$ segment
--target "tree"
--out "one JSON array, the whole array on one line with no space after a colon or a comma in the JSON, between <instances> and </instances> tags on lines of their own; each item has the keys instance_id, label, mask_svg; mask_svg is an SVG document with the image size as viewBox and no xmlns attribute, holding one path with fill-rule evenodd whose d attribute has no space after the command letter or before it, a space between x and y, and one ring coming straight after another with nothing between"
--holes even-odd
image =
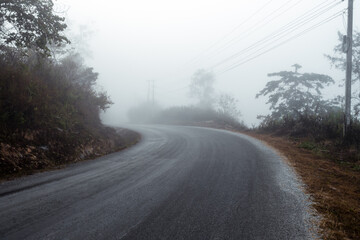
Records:
<instances>
[{"instance_id":1,"label":"tree","mask_svg":"<svg viewBox=\"0 0 360 240\"><path fill-rule=\"evenodd\" d=\"M217 111L222 114L226 115L234 119L235 120L239 120L239 118L241 115L241 113L239 109L238 108L238 100L233 96L229 94L221 94L218 99L217 104Z\"/></svg>"},{"instance_id":2,"label":"tree","mask_svg":"<svg viewBox=\"0 0 360 240\"><path fill-rule=\"evenodd\" d=\"M352 78L352 86L356 83L360 84L360 31L355 31L353 35L353 55ZM346 55L343 51L343 36L340 32L338 33L339 39L339 43L334 48L334 55L325 55L334 67L343 71L346 71ZM352 100L355 100L353 105L354 115L359 117L360 113L360 88L353 88L352 96Z\"/></svg>"},{"instance_id":3,"label":"tree","mask_svg":"<svg viewBox=\"0 0 360 240\"><path fill-rule=\"evenodd\" d=\"M99 114L99 110L105 111L112 103L106 92L100 91L95 90L96 83L99 75L92 67L88 67L84 65L84 60L80 55L75 53L64 57L56 66L57 71L56 74L57 76L61 76L62 81L66 81L70 83L77 91L78 96L77 101L78 101L77 105L82 105L81 109L85 112L86 111L94 115L94 119Z\"/></svg>"},{"instance_id":4,"label":"tree","mask_svg":"<svg viewBox=\"0 0 360 240\"><path fill-rule=\"evenodd\" d=\"M295 71L284 71L268 74L269 77L280 77L280 79L271 81L267 83L265 88L260 91L256 96L257 99L260 96L269 96L268 104L270 104L270 110L272 110L270 117L273 119L280 119L284 117L295 119L304 119L311 115L318 115L327 112L330 107L330 103L322 99L321 89L335 82L330 76L313 73L299 73L298 70L302 67L298 64L294 64Z\"/></svg>"},{"instance_id":5,"label":"tree","mask_svg":"<svg viewBox=\"0 0 360 240\"><path fill-rule=\"evenodd\" d=\"M9 46L23 48L32 48L44 54L49 54L48 44L58 45L58 46L64 43L69 43L69 41L61 32L65 30L67 26L64 22L64 18L54 14L53 6L54 7L52 0L2 0L0 3L0 47Z\"/></svg>"},{"instance_id":6,"label":"tree","mask_svg":"<svg viewBox=\"0 0 360 240\"><path fill-rule=\"evenodd\" d=\"M60 64L61 68L60 70L66 79L75 84L82 89L90 92L92 88L96 83L98 77L98 73L94 72L93 73L93 68L84 66L84 60L80 55L80 54L75 53L71 53L60 60Z\"/></svg>"},{"instance_id":7,"label":"tree","mask_svg":"<svg viewBox=\"0 0 360 240\"><path fill-rule=\"evenodd\" d=\"M198 100L198 106L201 108L208 109L212 108L214 101L214 90L213 85L215 81L215 79L214 74L203 69L199 69L201 70L196 71L193 76L191 81L190 88L190 94L189 92L190 97L195 98Z\"/></svg>"}]
</instances>

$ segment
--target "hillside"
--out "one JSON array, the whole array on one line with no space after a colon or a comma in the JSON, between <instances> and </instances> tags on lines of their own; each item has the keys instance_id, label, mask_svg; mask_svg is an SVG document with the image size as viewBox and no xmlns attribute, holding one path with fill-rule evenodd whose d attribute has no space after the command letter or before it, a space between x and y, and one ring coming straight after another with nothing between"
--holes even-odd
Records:
<instances>
[{"instance_id":1,"label":"hillside","mask_svg":"<svg viewBox=\"0 0 360 240\"><path fill-rule=\"evenodd\" d=\"M139 140L139 135L130 131L113 129L102 125L99 115L101 111L105 111L112 103L106 92L97 91L96 84L98 74L84 64L80 56L76 54L69 54L56 61L52 58L43 56L37 52L29 50L25 51L11 47L1 47L0 53L0 179L5 179L59 166L69 163L94 157L125 148Z\"/></svg>"}]
</instances>

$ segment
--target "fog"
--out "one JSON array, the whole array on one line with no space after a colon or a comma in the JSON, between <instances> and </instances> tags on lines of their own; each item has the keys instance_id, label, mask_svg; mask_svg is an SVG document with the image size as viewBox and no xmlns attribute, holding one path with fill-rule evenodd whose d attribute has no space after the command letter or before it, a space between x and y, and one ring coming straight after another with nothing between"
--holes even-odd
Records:
<instances>
[{"instance_id":1,"label":"fog","mask_svg":"<svg viewBox=\"0 0 360 240\"><path fill-rule=\"evenodd\" d=\"M149 80L154 80L155 85L154 92L156 102L163 107L186 105L194 103L188 96L190 80L196 70L205 69L214 73L216 78L215 89L217 93L230 93L238 99L243 121L248 125L258 124L257 115L269 113L265 98L255 99L255 95L262 89L269 80L266 74L286 70L291 70L294 63L302 65L302 72L313 72L330 75L340 84L345 74L332 68L324 54L332 54L334 46L338 43L338 31L345 33L347 15L340 12L347 7L347 1L305 0L240 1L236 0L186 0L178 1L154 0L150 1L144 0L121 1L109 0L100 1L90 0L59 0L55 2L59 11L63 12L68 20L70 32L77 37L84 33L82 41L82 51L88 65L92 66L100 74L98 82L109 94L114 104L102 117L104 123L116 124L128 121L127 113L130 108L147 100ZM321 6L324 12L307 23L301 23L278 37L272 36L271 40L223 63L222 61L245 49L294 20L309 12L317 6ZM358 30L359 17L358 10L360 6L359 1L354 2L354 30ZM325 92L330 97L343 94L344 90L336 85ZM338 13L337 17L308 32L304 32ZM226 70L239 63L240 65L226 72ZM298 36L289 42L283 42L294 36ZM272 51L265 52L276 46Z\"/></svg>"}]
</instances>

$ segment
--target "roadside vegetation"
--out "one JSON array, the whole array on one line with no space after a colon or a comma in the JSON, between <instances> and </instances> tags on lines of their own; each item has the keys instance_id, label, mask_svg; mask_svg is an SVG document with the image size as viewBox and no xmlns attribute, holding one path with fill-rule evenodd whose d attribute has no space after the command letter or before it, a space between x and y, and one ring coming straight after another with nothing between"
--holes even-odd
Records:
<instances>
[{"instance_id":1,"label":"roadside vegetation","mask_svg":"<svg viewBox=\"0 0 360 240\"><path fill-rule=\"evenodd\" d=\"M189 87L189 97L193 99L196 104L185 106L180 106L163 109L154 102L147 102L133 108L129 111L129 117L132 122L143 123L154 123L197 126L220 128L244 133L264 141L278 150L286 157L306 185L306 190L310 195L314 203L314 209L323 216L320 220L321 236L325 239L357 239L360 235L360 96L359 87L354 87L360 83L360 32L355 32L354 37L353 87L351 133L346 140L343 136L344 108L344 96L325 97L323 93L329 86L336 84L343 84L343 80L336 81L329 76L324 74L303 72L301 65L297 64L292 65L293 71L282 71L268 74L269 80L265 87L257 93L256 98L266 98L269 105L270 113L266 115L258 115L261 122L258 126L250 129L241 121L241 114L238 108L238 100L232 95L216 92L214 88L215 77L212 73L205 70L199 70L193 74ZM335 47L333 55L326 55L332 66L345 71L345 59L342 50L342 35L339 34L340 44Z\"/></svg>"},{"instance_id":2,"label":"roadside vegetation","mask_svg":"<svg viewBox=\"0 0 360 240\"><path fill-rule=\"evenodd\" d=\"M310 73L302 73L298 64L293 65L294 71L284 71L268 74L271 79L264 88L255 97L266 97L272 113L258 118L262 120L259 126L246 133L266 142L280 151L287 158L306 184L306 189L314 200L314 207L323 217L321 221L321 233L325 239L357 239L360 235L360 92L356 86L360 83L360 33L356 32L354 36L353 79L351 133L346 140L343 136L344 108L344 96L338 96L332 99L327 99L323 96L322 92L326 87L336 82L330 77L322 74ZM334 67L345 71L346 65L341 43L334 48L334 55L326 55ZM340 43L343 37L339 34Z\"/></svg>"},{"instance_id":3,"label":"roadside vegetation","mask_svg":"<svg viewBox=\"0 0 360 240\"><path fill-rule=\"evenodd\" d=\"M65 19L55 14L51 0L44 1L6 1L1 3L0 37L0 178L4 179L12 176L25 174L100 155L123 148L135 141L139 137L134 133L127 133L126 139L115 132L115 130L102 125L99 115L101 111L105 111L112 103L105 91L97 91L96 82L99 75L90 67L86 66L80 55L70 46L70 42L64 34L66 28Z\"/></svg>"},{"instance_id":4,"label":"roadside vegetation","mask_svg":"<svg viewBox=\"0 0 360 240\"><path fill-rule=\"evenodd\" d=\"M153 123L166 124L181 125L202 126L218 128L223 128L231 130L243 130L247 128L241 119L241 113L238 107L238 100L230 94L226 93L217 93L213 87L215 80L214 74L203 69L200 69L194 73L190 83L188 96L194 100L195 104L190 105L178 106L163 109L155 102L146 102L130 109L128 115L130 121L136 123Z\"/></svg>"},{"instance_id":5,"label":"roadside vegetation","mask_svg":"<svg viewBox=\"0 0 360 240\"><path fill-rule=\"evenodd\" d=\"M0 180L31 173L104 154L124 148L136 142L140 138L137 134L130 131L112 129L101 124L99 114L107 109L112 103L106 92L98 90L97 84L98 74L94 69L86 65L78 52L71 47L70 41L65 34L66 26L64 18L54 13L52 0L29 1L1 1L0 7ZM360 235L360 93L358 87L353 88L351 130L351 134L345 142L343 138L344 97L340 96L330 99L325 98L322 91L337 81L324 74L302 72L300 64L293 64L294 71L282 71L268 74L271 79L256 96L267 98L271 114L259 116L261 124L250 131L242 121L237 99L229 94L216 92L214 88L215 77L213 73L202 69L194 73L189 86L189 97L193 99L194 104L163 109L155 102L147 102L130 109L129 118L132 122L188 125L212 127L244 132L267 142L279 150L286 156L302 178L315 203L315 209L325 217L321 221L322 233L325 239L357 239ZM353 86L360 84L360 32L355 32L353 47ZM335 54L326 56L334 67L345 70L345 60L341 43L335 47Z\"/></svg>"},{"instance_id":6,"label":"roadside vegetation","mask_svg":"<svg viewBox=\"0 0 360 240\"><path fill-rule=\"evenodd\" d=\"M346 142L343 138L343 116L342 98L338 97L335 99L324 99L321 91L327 86L334 84L334 80L328 76L314 73L298 73L299 65L294 65L296 71L285 71L269 74L270 77L277 77L277 79L268 82L265 88L260 91L256 97L267 97L271 112L269 115L258 117L263 120L256 130L261 132L265 132L302 139L306 139L306 143L301 144L304 148L311 149L321 148L326 150L333 159L344 161L354 164L354 169L359 164L360 158L359 152L360 146L360 122L358 118L357 106L355 105L351 123L352 128L350 137Z\"/></svg>"},{"instance_id":7,"label":"roadside vegetation","mask_svg":"<svg viewBox=\"0 0 360 240\"><path fill-rule=\"evenodd\" d=\"M214 74L205 70L199 70L194 74L189 87L189 97L193 99L195 104L187 106L180 106L163 109L157 104L153 102L147 102L134 108L129 111L129 117L131 121L141 123L153 123L200 126L226 129L241 132L262 140L275 148L289 160L289 164L293 166L306 185L306 190L310 195L314 203L314 209L321 214L320 225L321 236L325 239L357 239L360 234L360 94L357 87L353 88L351 134L348 139L343 139L344 103L344 96L324 97L323 91L328 87L338 82L324 74L303 72L300 64L294 64L291 71L282 71L268 74L269 81L263 89L257 94L255 98L266 98L269 105L270 114L257 116L262 121L258 126L251 129L247 128L241 120L241 114L238 108L238 101L234 96L224 93L217 93L213 87L215 80ZM360 83L360 32L354 35L354 51L353 86ZM346 69L340 43L335 49L334 55L326 55L332 65L342 70ZM343 36L339 35L340 41Z\"/></svg>"}]
</instances>

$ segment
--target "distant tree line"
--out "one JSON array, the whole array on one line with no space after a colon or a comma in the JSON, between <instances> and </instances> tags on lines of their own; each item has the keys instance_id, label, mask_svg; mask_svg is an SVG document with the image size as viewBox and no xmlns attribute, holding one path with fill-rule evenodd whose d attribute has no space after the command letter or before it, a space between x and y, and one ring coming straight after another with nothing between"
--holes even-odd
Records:
<instances>
[{"instance_id":1,"label":"distant tree line","mask_svg":"<svg viewBox=\"0 0 360 240\"><path fill-rule=\"evenodd\" d=\"M137 123L157 123L174 124L197 125L202 125L218 127L231 127L239 129L246 129L245 124L240 119L241 113L238 107L238 100L232 95L225 93L217 93L214 88L215 76L212 72L207 71L203 69L198 69L193 75L189 87L189 97L195 100L195 104L188 106L177 106L163 109L156 103L150 102L146 102L132 108L128 111L129 121Z\"/></svg>"}]
</instances>

